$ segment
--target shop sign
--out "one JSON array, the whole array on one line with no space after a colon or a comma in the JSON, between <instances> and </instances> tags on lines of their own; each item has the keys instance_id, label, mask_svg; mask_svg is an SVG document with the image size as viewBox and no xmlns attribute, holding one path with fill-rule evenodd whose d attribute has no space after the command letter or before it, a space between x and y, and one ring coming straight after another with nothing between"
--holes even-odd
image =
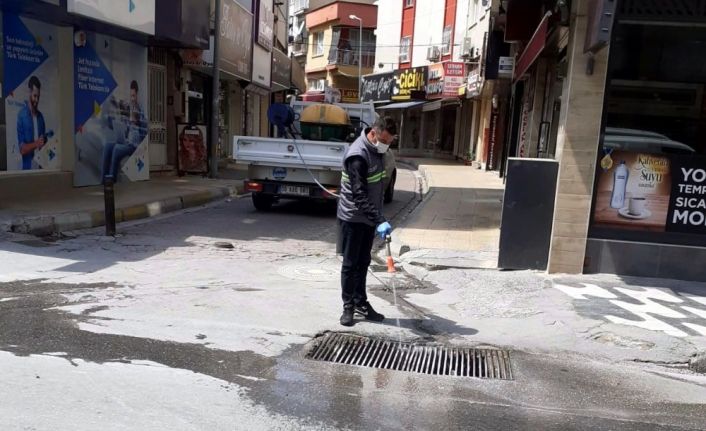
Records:
<instances>
[{"instance_id":1,"label":"shop sign","mask_svg":"<svg viewBox=\"0 0 706 431\"><path fill-rule=\"evenodd\" d=\"M594 210L594 227L639 231L684 233L691 234L706 234L706 157L652 154L623 151L613 151L606 154L601 163L596 191L596 202Z\"/></svg>"},{"instance_id":2,"label":"shop sign","mask_svg":"<svg viewBox=\"0 0 706 431\"><path fill-rule=\"evenodd\" d=\"M396 80L394 72L388 72L379 74L363 76L362 81L362 93L361 102L386 102L391 100L392 95Z\"/></svg>"},{"instance_id":3,"label":"shop sign","mask_svg":"<svg viewBox=\"0 0 706 431\"><path fill-rule=\"evenodd\" d=\"M272 81L273 91L275 86L277 86L279 90L286 90L290 88L291 84L291 59L283 52L278 49L274 49L272 52Z\"/></svg>"},{"instance_id":4,"label":"shop sign","mask_svg":"<svg viewBox=\"0 0 706 431\"><path fill-rule=\"evenodd\" d=\"M427 99L450 98L457 98L459 94L459 88L464 85L465 69L465 64L458 62L446 62L433 64L428 67L428 83L426 87Z\"/></svg>"},{"instance_id":5,"label":"shop sign","mask_svg":"<svg viewBox=\"0 0 706 431\"><path fill-rule=\"evenodd\" d=\"M340 89L341 97L341 101L345 103L358 103L359 99L358 89Z\"/></svg>"},{"instance_id":6,"label":"shop sign","mask_svg":"<svg viewBox=\"0 0 706 431\"><path fill-rule=\"evenodd\" d=\"M458 97L458 89L464 85L465 69L465 65L460 62L446 62L444 65L444 84L443 97L448 98Z\"/></svg>"},{"instance_id":7,"label":"shop sign","mask_svg":"<svg viewBox=\"0 0 706 431\"><path fill-rule=\"evenodd\" d=\"M257 45L253 47L253 70L251 82L269 90L271 85L272 53Z\"/></svg>"},{"instance_id":8,"label":"shop sign","mask_svg":"<svg viewBox=\"0 0 706 431\"><path fill-rule=\"evenodd\" d=\"M184 46L205 49L209 49L210 17L210 8L204 6L202 0L157 0L157 8L159 11L156 21L156 37L162 39L168 39L178 42Z\"/></svg>"},{"instance_id":9,"label":"shop sign","mask_svg":"<svg viewBox=\"0 0 706 431\"><path fill-rule=\"evenodd\" d=\"M472 98L480 96L482 87L482 81L479 72L477 68L469 72L467 79L466 88L466 92L467 98Z\"/></svg>"},{"instance_id":10,"label":"shop sign","mask_svg":"<svg viewBox=\"0 0 706 431\"><path fill-rule=\"evenodd\" d=\"M511 78L513 77L515 61L514 57L500 57L499 59L498 78Z\"/></svg>"},{"instance_id":11,"label":"shop sign","mask_svg":"<svg viewBox=\"0 0 706 431\"><path fill-rule=\"evenodd\" d=\"M444 90L444 63L437 63L429 66L428 69L428 83L426 87L426 91L427 99L435 99L442 98Z\"/></svg>"},{"instance_id":12,"label":"shop sign","mask_svg":"<svg viewBox=\"0 0 706 431\"><path fill-rule=\"evenodd\" d=\"M341 91L336 88L328 86L325 88L324 95L324 102L333 104L336 103L340 103L342 98Z\"/></svg>"},{"instance_id":13,"label":"shop sign","mask_svg":"<svg viewBox=\"0 0 706 431\"><path fill-rule=\"evenodd\" d=\"M257 21L258 25L257 36L257 43L268 51L271 51L273 46L274 30L274 16L272 0L260 0L260 5L259 5Z\"/></svg>"},{"instance_id":14,"label":"shop sign","mask_svg":"<svg viewBox=\"0 0 706 431\"><path fill-rule=\"evenodd\" d=\"M402 100L419 99L425 98L425 91L427 82L428 70L427 66L419 67L395 71L395 81L392 93L391 99L398 101Z\"/></svg>"},{"instance_id":15,"label":"shop sign","mask_svg":"<svg viewBox=\"0 0 706 431\"><path fill-rule=\"evenodd\" d=\"M180 54L183 64L186 66L206 72L212 72L213 64L213 35L210 38L210 46L212 47L207 50L195 49L186 49L180 50Z\"/></svg>"},{"instance_id":16,"label":"shop sign","mask_svg":"<svg viewBox=\"0 0 706 431\"><path fill-rule=\"evenodd\" d=\"M151 35L155 34L155 16L156 7L155 0L67 0L67 8L68 12L129 29Z\"/></svg>"},{"instance_id":17,"label":"shop sign","mask_svg":"<svg viewBox=\"0 0 706 431\"><path fill-rule=\"evenodd\" d=\"M249 81L251 79L252 53L252 37L253 15L233 0L221 0L222 15L219 38L219 49L221 56L221 70L237 78Z\"/></svg>"}]
</instances>

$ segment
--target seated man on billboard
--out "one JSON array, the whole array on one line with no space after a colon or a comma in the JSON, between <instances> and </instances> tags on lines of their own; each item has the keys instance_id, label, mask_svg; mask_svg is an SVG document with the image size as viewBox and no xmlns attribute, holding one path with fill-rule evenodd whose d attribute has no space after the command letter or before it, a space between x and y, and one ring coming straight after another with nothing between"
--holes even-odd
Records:
<instances>
[{"instance_id":1,"label":"seated man on billboard","mask_svg":"<svg viewBox=\"0 0 706 431\"><path fill-rule=\"evenodd\" d=\"M139 87L137 81L132 81L130 85L130 101L128 106L122 101L117 103L119 120L111 119L112 126L115 133L115 138L105 144L103 151L102 176L103 181L108 176L112 176L114 180L117 180L117 176L120 170L120 163L123 159L132 155L145 137L147 128L146 121L138 100Z\"/></svg>"}]
</instances>

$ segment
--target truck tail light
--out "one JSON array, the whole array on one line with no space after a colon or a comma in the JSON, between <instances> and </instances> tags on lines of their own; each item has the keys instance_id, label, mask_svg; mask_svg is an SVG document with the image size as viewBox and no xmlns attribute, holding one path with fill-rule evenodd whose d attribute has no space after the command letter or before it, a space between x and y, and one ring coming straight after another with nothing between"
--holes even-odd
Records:
<instances>
[{"instance_id":1,"label":"truck tail light","mask_svg":"<svg viewBox=\"0 0 706 431\"><path fill-rule=\"evenodd\" d=\"M245 191L248 192L262 192L263 190L263 186L261 183L249 181L245 181Z\"/></svg>"}]
</instances>

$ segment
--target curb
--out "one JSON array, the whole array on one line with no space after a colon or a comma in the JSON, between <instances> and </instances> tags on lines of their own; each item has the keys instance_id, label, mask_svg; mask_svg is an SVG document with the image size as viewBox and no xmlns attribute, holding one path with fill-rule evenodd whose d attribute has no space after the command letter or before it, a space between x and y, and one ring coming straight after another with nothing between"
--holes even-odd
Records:
<instances>
[{"instance_id":1,"label":"curb","mask_svg":"<svg viewBox=\"0 0 706 431\"><path fill-rule=\"evenodd\" d=\"M68 231L86 229L104 226L105 222L104 212L100 210L51 215L20 217L8 223L3 223L1 227L3 231L40 236L49 236ZM227 198L239 193L236 187L224 186L213 189L185 194L181 196L120 208L116 208L116 223L143 219L184 209L196 207Z\"/></svg>"},{"instance_id":2,"label":"curb","mask_svg":"<svg viewBox=\"0 0 706 431\"><path fill-rule=\"evenodd\" d=\"M401 157L399 157L395 160L400 164L407 165L413 168L419 173L421 182L419 191L420 197L419 202L411 212L401 219L402 222L399 227L404 229L404 220L419 209L425 202L430 195L430 183L432 179L431 174L422 166L420 167L418 160ZM395 259L399 259L404 254L412 250L410 246L398 240L394 234L390 245L392 254ZM386 258L386 252L384 248L378 252L378 257L382 259Z\"/></svg>"},{"instance_id":3,"label":"curb","mask_svg":"<svg viewBox=\"0 0 706 431\"><path fill-rule=\"evenodd\" d=\"M692 358L689 365L691 370L698 373L706 374L706 351L699 353Z\"/></svg>"}]
</instances>

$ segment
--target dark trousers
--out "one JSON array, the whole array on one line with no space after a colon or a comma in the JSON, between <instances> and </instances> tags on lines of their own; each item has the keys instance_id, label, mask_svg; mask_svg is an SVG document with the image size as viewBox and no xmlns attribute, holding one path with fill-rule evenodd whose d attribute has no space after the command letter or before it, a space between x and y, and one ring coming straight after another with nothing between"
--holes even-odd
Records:
<instances>
[{"instance_id":1,"label":"dark trousers","mask_svg":"<svg viewBox=\"0 0 706 431\"><path fill-rule=\"evenodd\" d=\"M375 227L360 223L352 223L340 220L340 225L341 245L343 258L341 274L342 296L344 308L351 308L357 305L361 305L367 302L366 285L366 281L368 268L371 262L371 252L375 235Z\"/></svg>"}]
</instances>

